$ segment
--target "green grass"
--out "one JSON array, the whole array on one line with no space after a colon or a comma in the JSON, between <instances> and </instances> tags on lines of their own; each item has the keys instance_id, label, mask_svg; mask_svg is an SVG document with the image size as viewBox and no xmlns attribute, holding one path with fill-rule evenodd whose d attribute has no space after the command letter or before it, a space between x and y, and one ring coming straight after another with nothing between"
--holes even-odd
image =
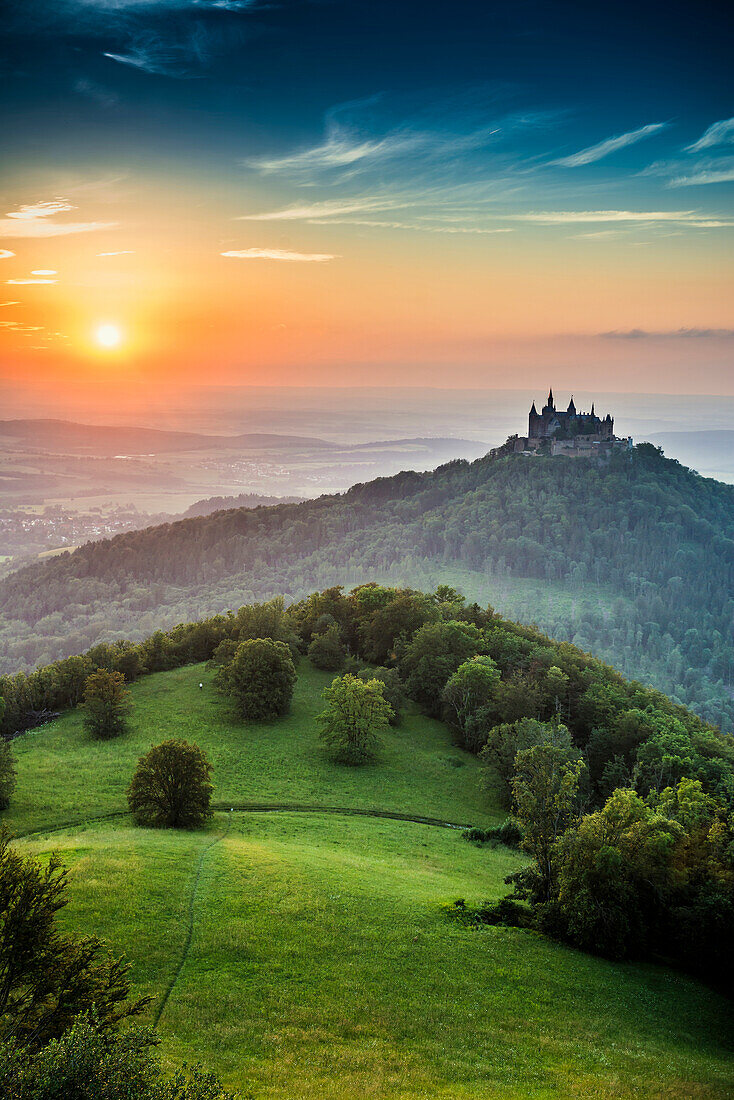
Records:
<instances>
[{"instance_id":1,"label":"green grass","mask_svg":"<svg viewBox=\"0 0 734 1100\"><path fill-rule=\"evenodd\" d=\"M163 1057L172 1064L198 1060L257 1100L392 1100L580 1097L723 1098L734 1094L730 1004L689 978L658 967L615 964L570 950L532 933L500 928L467 931L444 916L441 904L461 896L472 902L504 894L504 877L523 861L507 848L482 849L466 843L456 830L388 819L315 813L218 813L209 828L198 832L144 831L124 817L19 840L23 850L43 856L55 847L73 870L70 905L61 917L68 927L100 935L130 957L136 989L152 995L151 1020L178 970L193 914L191 944L158 1024ZM200 667L150 677L135 686L135 732L109 746L89 742L75 713L17 742L20 782L8 823L27 830L118 808L135 757L152 742L178 733L204 745L214 761L218 800L302 803L387 810L482 823L499 817L480 790L477 763L454 748L443 725L414 715L390 735L380 762L366 769L345 769L329 764L318 745L313 720L327 676L303 666L292 716L275 724L244 726L208 688L199 693Z\"/></svg>"},{"instance_id":2,"label":"green grass","mask_svg":"<svg viewBox=\"0 0 734 1100\"><path fill-rule=\"evenodd\" d=\"M375 808L472 824L490 824L505 816L491 806L481 788L478 761L454 747L445 725L415 713L407 714L401 726L387 733L379 763L354 770L330 763L320 743L314 717L324 706L321 694L334 675L317 671L302 660L291 713L287 721L246 725L235 715L228 701L211 687L211 672L201 664L147 677L132 686L134 709L129 735L111 742L92 742L84 730L81 711L73 711L16 741L14 748L18 763L18 786L6 821L17 834L126 809L125 791L139 756L160 741L177 736L201 745L214 765L215 801L228 804L245 801L306 803L340 807Z\"/></svg>"}]
</instances>

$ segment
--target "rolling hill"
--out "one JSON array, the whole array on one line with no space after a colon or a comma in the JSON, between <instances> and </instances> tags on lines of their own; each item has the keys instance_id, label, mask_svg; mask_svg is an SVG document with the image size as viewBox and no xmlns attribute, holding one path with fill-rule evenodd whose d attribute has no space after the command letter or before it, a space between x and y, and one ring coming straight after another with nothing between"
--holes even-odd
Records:
<instances>
[{"instance_id":1,"label":"rolling hill","mask_svg":"<svg viewBox=\"0 0 734 1100\"><path fill-rule=\"evenodd\" d=\"M522 865L523 857L505 847L479 848L465 842L458 830L409 818L478 824L496 823L500 811L478 784L478 761L455 747L446 727L411 710L387 741L376 764L348 770L324 759L313 722L329 674L301 667L291 716L272 723L244 725L211 687L211 670L192 665L147 677L133 686L134 710L131 732L112 742L90 742L76 710L14 742L20 781L5 822L18 833L20 850L42 856L55 849L72 869L71 904L62 914L65 927L101 936L130 958L135 989L153 997L147 1020L156 1026L164 1057L173 1063L200 1061L250 1097L295 1100L314 1098L417 1100L428 1095L455 1100L540 1100L549 1096L614 1098L694 1096L722 1100L734 1087L728 1002L695 981L657 966L605 961L516 928L467 929L448 920L441 907L459 896L471 902L500 897L505 876ZM196 739L213 761L217 815L203 832L138 829L126 814L124 790L138 755L153 742L172 736Z\"/></svg>"},{"instance_id":2,"label":"rolling hill","mask_svg":"<svg viewBox=\"0 0 734 1100\"><path fill-rule=\"evenodd\" d=\"M408 472L353 487L347 493L266 509L226 511L119 536L26 568L0 582L0 635L6 651L0 672L80 651L99 639L140 638L156 629L282 592L295 599L316 588L338 583L354 584L375 576L426 587L439 582L456 583L468 596L490 602L504 613L538 625L556 637L568 639L617 666L625 674L652 684L727 730L734 726L732 682L734 671L734 487L703 478L646 444L604 466L562 458L486 457L473 462L455 461L426 474Z\"/></svg>"}]
</instances>

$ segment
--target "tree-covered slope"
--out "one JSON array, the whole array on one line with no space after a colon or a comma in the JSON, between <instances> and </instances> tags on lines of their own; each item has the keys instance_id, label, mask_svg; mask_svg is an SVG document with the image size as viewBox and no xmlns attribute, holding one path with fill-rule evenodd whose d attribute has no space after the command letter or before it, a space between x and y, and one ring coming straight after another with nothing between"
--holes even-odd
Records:
<instances>
[{"instance_id":1,"label":"tree-covered slope","mask_svg":"<svg viewBox=\"0 0 734 1100\"><path fill-rule=\"evenodd\" d=\"M342 495L268 509L234 510L126 534L29 567L0 584L4 671L78 651L103 636L142 637L156 627L282 592L296 599L317 586L383 575L418 583L429 569L451 580L456 569L468 572L461 585L471 593L471 576L491 594L493 584L512 594L512 582L531 577L570 596L556 612L525 602L523 615L559 637L575 638L628 673L651 682L730 730L734 722L731 682L734 669L734 487L703 478L643 444L628 455L616 455L608 466L560 458L514 456L452 462L430 473L406 473L356 486ZM510 600L502 609L517 613Z\"/></svg>"}]
</instances>

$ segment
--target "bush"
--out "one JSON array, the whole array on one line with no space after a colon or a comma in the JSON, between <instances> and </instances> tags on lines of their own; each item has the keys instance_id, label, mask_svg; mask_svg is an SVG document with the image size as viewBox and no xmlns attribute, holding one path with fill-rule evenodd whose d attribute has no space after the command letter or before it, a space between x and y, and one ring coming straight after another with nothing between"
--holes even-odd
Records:
<instances>
[{"instance_id":1,"label":"bush","mask_svg":"<svg viewBox=\"0 0 734 1100\"><path fill-rule=\"evenodd\" d=\"M322 633L316 633L308 647L307 656L315 668L328 671L338 671L344 666L346 655L346 650L340 639L340 634L338 624L329 625Z\"/></svg>"},{"instance_id":2,"label":"bush","mask_svg":"<svg viewBox=\"0 0 734 1100\"><path fill-rule=\"evenodd\" d=\"M317 721L322 727L321 738L329 748L334 759L340 763L352 765L364 764L373 758L380 743L379 733L389 725L392 709L384 697L382 683L375 679L364 681L349 673L340 678L336 678L322 694L328 705L324 711L317 716Z\"/></svg>"},{"instance_id":3,"label":"bush","mask_svg":"<svg viewBox=\"0 0 734 1100\"><path fill-rule=\"evenodd\" d=\"M128 804L139 823L159 827L178 827L189 828L201 825L212 816L211 803L212 785L210 778L212 767L204 753L199 747L182 740L169 740L152 748L141 758L127 791Z\"/></svg>"},{"instance_id":4,"label":"bush","mask_svg":"<svg viewBox=\"0 0 734 1100\"><path fill-rule=\"evenodd\" d=\"M515 849L519 849L522 841L522 832L514 818L508 817L502 825L487 829L475 827L463 830L461 835L465 840L479 845L489 843L493 845L500 844Z\"/></svg>"},{"instance_id":5,"label":"bush","mask_svg":"<svg viewBox=\"0 0 734 1100\"><path fill-rule=\"evenodd\" d=\"M225 1091L217 1078L194 1067L180 1071L171 1078L165 1078L153 1049L158 1040L151 1030L138 1028L121 1033L105 1031L94 1012L79 1017L67 1033L33 1054L14 1043L0 1043L0 1096L20 1100L156 1100L235 1100L234 1095Z\"/></svg>"},{"instance_id":6,"label":"bush","mask_svg":"<svg viewBox=\"0 0 734 1100\"><path fill-rule=\"evenodd\" d=\"M84 690L85 728L97 739L109 739L120 735L125 732L127 725L126 719L131 710L130 697L125 685L125 679L121 672L99 669L87 678Z\"/></svg>"},{"instance_id":7,"label":"bush","mask_svg":"<svg viewBox=\"0 0 734 1100\"><path fill-rule=\"evenodd\" d=\"M222 667L217 683L234 698L240 713L246 720L263 720L283 716L289 711L296 678L296 674L290 649L284 642L261 638L247 640L239 644L230 663Z\"/></svg>"},{"instance_id":8,"label":"bush","mask_svg":"<svg viewBox=\"0 0 734 1100\"><path fill-rule=\"evenodd\" d=\"M504 898L494 904L488 901L476 906L469 906L464 899L459 899L443 907L448 916L466 926L475 927L483 925L501 925L526 929L536 927L536 919L531 909L509 898Z\"/></svg>"},{"instance_id":9,"label":"bush","mask_svg":"<svg viewBox=\"0 0 734 1100\"><path fill-rule=\"evenodd\" d=\"M101 956L104 944L94 937L77 937L59 932L56 913L68 904L68 874L54 854L43 864L32 858L22 856L11 847L7 834L0 834L0 1042L11 1039L17 1046L36 1049L67 1032L77 1014L95 1009L100 1029L112 1028L123 1019L142 1011L149 999L129 1002L128 966L121 960Z\"/></svg>"},{"instance_id":10,"label":"bush","mask_svg":"<svg viewBox=\"0 0 734 1100\"><path fill-rule=\"evenodd\" d=\"M16 784L16 776L15 761L10 744L6 741L0 740L0 811L7 809Z\"/></svg>"}]
</instances>

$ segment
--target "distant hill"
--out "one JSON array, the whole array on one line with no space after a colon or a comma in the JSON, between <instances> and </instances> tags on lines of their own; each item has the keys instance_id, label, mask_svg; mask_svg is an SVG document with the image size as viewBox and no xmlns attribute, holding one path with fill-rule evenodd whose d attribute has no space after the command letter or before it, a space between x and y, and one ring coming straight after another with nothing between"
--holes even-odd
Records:
<instances>
[{"instance_id":1,"label":"distant hill","mask_svg":"<svg viewBox=\"0 0 734 1100\"><path fill-rule=\"evenodd\" d=\"M42 449L53 452L91 454L99 456L113 456L119 454L157 454L166 452L205 449L234 448L238 449L301 448L330 450L336 445L317 438L257 433L248 433L231 436L219 436L135 427L118 427L77 424L66 420L0 420L0 446Z\"/></svg>"},{"instance_id":2,"label":"distant hill","mask_svg":"<svg viewBox=\"0 0 734 1100\"><path fill-rule=\"evenodd\" d=\"M734 487L704 479L645 444L601 467L584 460L515 456L451 462L429 473L406 472L355 486L344 494L263 509L236 509L128 533L25 568L0 582L2 671L80 651L100 638L144 636L157 628L284 592L294 599L326 584L353 584L375 575L416 585L445 581L559 637L566 638L616 665L625 674L653 684L727 729L734 727Z\"/></svg>"},{"instance_id":3,"label":"distant hill","mask_svg":"<svg viewBox=\"0 0 734 1100\"><path fill-rule=\"evenodd\" d=\"M670 455L684 464L707 476L711 476L729 482L734 482L734 430L713 430L711 431L675 431L658 433L650 437L650 441L662 447Z\"/></svg>"}]
</instances>

